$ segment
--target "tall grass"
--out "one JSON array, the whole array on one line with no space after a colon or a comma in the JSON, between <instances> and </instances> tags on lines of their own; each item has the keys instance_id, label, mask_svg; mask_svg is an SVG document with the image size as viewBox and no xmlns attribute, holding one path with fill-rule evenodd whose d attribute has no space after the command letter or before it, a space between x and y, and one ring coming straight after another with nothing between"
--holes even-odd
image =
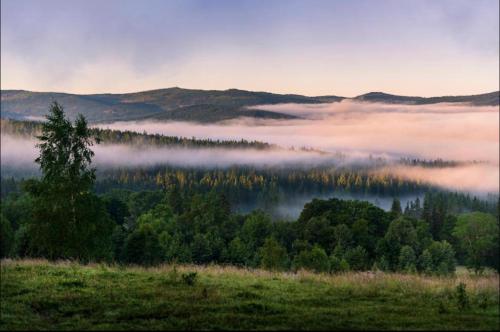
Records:
<instances>
[{"instance_id":1,"label":"tall grass","mask_svg":"<svg viewBox=\"0 0 500 332\"><path fill-rule=\"evenodd\" d=\"M215 265L182 265L168 264L151 267L92 264L83 265L70 261L51 262L39 259L1 260L1 304L0 329L46 329L50 328L71 329L379 329L499 329L499 275L494 273L478 276L460 270L455 276L445 277L377 272L350 272L336 275L311 273L307 271L280 272Z\"/></svg>"}]
</instances>

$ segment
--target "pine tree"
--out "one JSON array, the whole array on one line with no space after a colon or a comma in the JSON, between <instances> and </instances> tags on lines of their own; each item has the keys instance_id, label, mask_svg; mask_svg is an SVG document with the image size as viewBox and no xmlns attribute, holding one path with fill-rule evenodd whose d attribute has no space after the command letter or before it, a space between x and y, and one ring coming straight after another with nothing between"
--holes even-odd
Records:
<instances>
[{"instance_id":1,"label":"pine tree","mask_svg":"<svg viewBox=\"0 0 500 332\"><path fill-rule=\"evenodd\" d=\"M426 193L424 197L424 200L422 214L422 219L428 223L430 226L432 219L432 208L431 195L428 193Z\"/></svg>"},{"instance_id":2,"label":"pine tree","mask_svg":"<svg viewBox=\"0 0 500 332\"><path fill-rule=\"evenodd\" d=\"M169 205L172 209L175 214L181 214L183 211L183 202L181 194L177 185L171 185L167 195L167 200Z\"/></svg>"},{"instance_id":3,"label":"pine tree","mask_svg":"<svg viewBox=\"0 0 500 332\"><path fill-rule=\"evenodd\" d=\"M391 210L392 217L395 218L399 217L402 213L401 203L400 203L399 199L395 198L394 198L392 203Z\"/></svg>"}]
</instances>

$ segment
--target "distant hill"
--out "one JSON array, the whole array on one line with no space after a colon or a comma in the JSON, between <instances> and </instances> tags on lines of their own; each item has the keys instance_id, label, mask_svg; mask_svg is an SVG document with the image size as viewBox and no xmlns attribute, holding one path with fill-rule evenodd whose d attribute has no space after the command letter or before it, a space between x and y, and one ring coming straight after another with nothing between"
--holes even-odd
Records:
<instances>
[{"instance_id":1,"label":"distant hill","mask_svg":"<svg viewBox=\"0 0 500 332\"><path fill-rule=\"evenodd\" d=\"M394 95L381 92L372 92L355 97L353 100L368 102L388 103L395 104L423 104L446 103L469 103L478 106L492 106L499 105L499 101L500 91L476 95L458 96L425 97L407 96Z\"/></svg>"},{"instance_id":2,"label":"distant hill","mask_svg":"<svg viewBox=\"0 0 500 332\"><path fill-rule=\"evenodd\" d=\"M257 92L233 89L225 90L201 90L171 88L124 94L93 94L85 95L49 92L33 92L21 90L1 90L1 114L2 118L23 119L31 119L44 116L47 112L51 101L56 100L62 104L70 118L74 118L78 113L84 114L91 123L119 121L142 120L155 120L164 121L171 120L190 121L207 123L232 119L244 116L248 117L270 119L293 119L297 116L282 113L256 109L247 109L248 106L288 103L318 103L339 102L346 98L333 95L311 97L293 94L277 94L265 92ZM499 91L480 95L435 97L428 98L391 95L381 92L372 92L351 99L356 101L410 104L428 104L444 102L455 102L470 103L474 105L499 105Z\"/></svg>"},{"instance_id":3,"label":"distant hill","mask_svg":"<svg viewBox=\"0 0 500 332\"><path fill-rule=\"evenodd\" d=\"M295 117L291 115L263 110L248 109L244 107L267 104L294 103L315 103L341 101L343 97L331 96L315 97L287 94L276 94L264 92L256 92L232 89L223 91L215 90L195 90L176 88L165 89L123 94L99 94L85 95L45 92L33 92L21 90L1 90L1 111L2 117L18 119L43 116L47 111L52 100L56 100L63 105L68 115L73 118L79 113L84 114L90 122L103 122L123 120L176 120L206 122L213 122L231 119L243 116L259 118L289 119Z\"/></svg>"}]
</instances>

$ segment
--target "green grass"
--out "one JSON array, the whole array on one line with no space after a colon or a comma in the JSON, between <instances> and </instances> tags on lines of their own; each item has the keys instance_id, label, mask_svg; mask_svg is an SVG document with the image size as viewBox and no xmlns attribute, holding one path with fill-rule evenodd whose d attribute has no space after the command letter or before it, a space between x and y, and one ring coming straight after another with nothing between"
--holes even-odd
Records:
<instances>
[{"instance_id":1,"label":"green grass","mask_svg":"<svg viewBox=\"0 0 500 332\"><path fill-rule=\"evenodd\" d=\"M499 329L499 290L497 273L479 277L462 274L452 278L443 278L381 273L354 273L332 276L301 272L296 274L274 273L259 270L251 271L230 267L168 266L146 269L135 267L128 268L100 265L81 266L75 263L49 263L45 261L8 261L1 263L1 313L0 326L1 330L40 329L283 329L461 329ZM465 283L469 304L467 308L460 309L457 299L456 286L461 282ZM197 272L196 280L190 286L186 276L190 272Z\"/></svg>"}]
</instances>

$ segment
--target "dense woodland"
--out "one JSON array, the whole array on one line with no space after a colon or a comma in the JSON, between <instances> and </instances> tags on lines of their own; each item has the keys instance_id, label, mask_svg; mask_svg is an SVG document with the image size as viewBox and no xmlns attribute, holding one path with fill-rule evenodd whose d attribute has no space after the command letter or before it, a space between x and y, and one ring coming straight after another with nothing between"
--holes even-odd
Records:
<instances>
[{"instance_id":1,"label":"dense woodland","mask_svg":"<svg viewBox=\"0 0 500 332\"><path fill-rule=\"evenodd\" d=\"M153 146L157 147L162 146L191 147L203 148L212 147L235 148L243 148L264 149L277 148L276 146L265 142L241 140L217 140L189 138L174 136L169 136L154 134L139 133L131 131L123 131L107 129L92 128L90 130L91 134L104 144L124 144L134 146ZM8 119L1 119L1 133L8 134L28 138L33 138L39 135L42 130L42 122L32 121L24 121Z\"/></svg>"},{"instance_id":2,"label":"dense woodland","mask_svg":"<svg viewBox=\"0 0 500 332\"><path fill-rule=\"evenodd\" d=\"M425 193L438 193L446 199L450 208L455 213L470 211L478 211L495 213L497 196L491 195L481 198L466 193L442 191L427 184L405 180L385 174L375 174L366 169L322 167L305 169L289 169L275 168L233 167L216 169L184 168L164 166L142 168L119 168L97 171L93 191L102 196L112 191L119 192L157 191L167 192L173 188L184 194L195 193L205 194L212 192L225 195L233 208L243 205L256 207L268 211L281 202L286 202L295 197L307 197L349 194L360 198L383 197L391 198L412 195L423 197ZM4 175L1 179L1 194L4 199L11 193L22 193L23 178Z\"/></svg>"},{"instance_id":3,"label":"dense woodland","mask_svg":"<svg viewBox=\"0 0 500 332\"><path fill-rule=\"evenodd\" d=\"M101 168L96 170L96 181L92 190L100 195L116 189L137 191L146 190L165 190L176 186L180 192L206 193L214 191L225 195L233 207L243 204L268 210L274 205L297 196L327 196L333 193L344 194L352 194L358 197L399 197L409 195L422 197L425 192L438 190L423 182L406 180L392 175L373 172L374 168L389 165L388 161L381 158L371 158L365 163L347 165L342 162L345 156L336 153L331 164L313 166L275 167L235 166L205 168L158 165L154 166ZM146 146L157 146L229 148L280 149L280 147L257 141L222 141L218 140L186 138L113 130L90 129L91 134L103 144L122 144L140 148ZM20 192L22 179L33 176L40 176L36 168L28 169L3 165L1 183L1 196L5 197L12 192ZM41 133L43 123L1 119L2 133L18 137L33 138ZM456 206L466 210L478 210L488 212L494 212L496 208L496 196L481 200L467 194L455 193ZM463 162L443 160L428 160L401 158L397 163L404 165L427 167L450 167L461 166ZM302 148L313 153L318 151Z\"/></svg>"},{"instance_id":4,"label":"dense woodland","mask_svg":"<svg viewBox=\"0 0 500 332\"><path fill-rule=\"evenodd\" d=\"M158 168L148 169L96 170L91 167L96 132L88 127L85 118L80 117L74 122L69 121L58 104L54 104L46 122L39 124L40 155L36 162L40 165L41 176L28 179L2 178L1 223L1 257L45 257L51 259L74 259L82 261L106 261L124 264L154 265L165 262L206 264L215 263L279 270L306 270L335 273L351 270L360 271L373 269L444 275L453 273L457 264L466 265L479 273L487 266L499 270L498 199L494 203L464 194L439 191L426 185L368 173L364 170L333 169L313 169L301 170L232 168L217 170ZM296 221L275 220L262 208L247 214L236 213L233 204L259 199L272 205L288 192L324 193L332 188L352 192L397 196L403 193L422 193L424 197L411 202L403 208L396 198L390 211L385 211L367 202L335 199L323 200L314 199L306 205Z\"/></svg>"}]
</instances>

